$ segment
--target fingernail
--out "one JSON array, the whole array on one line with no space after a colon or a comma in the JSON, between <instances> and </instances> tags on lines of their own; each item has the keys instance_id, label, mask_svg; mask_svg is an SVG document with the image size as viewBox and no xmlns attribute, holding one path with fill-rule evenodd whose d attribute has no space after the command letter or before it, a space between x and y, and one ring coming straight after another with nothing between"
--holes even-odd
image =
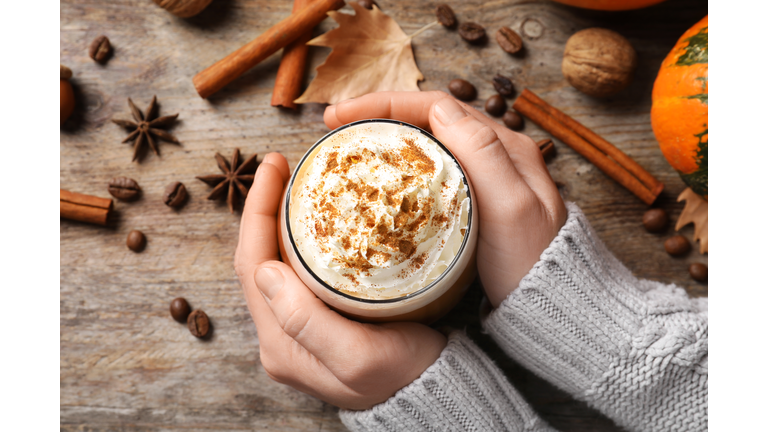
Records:
<instances>
[{"instance_id":1,"label":"fingernail","mask_svg":"<svg viewBox=\"0 0 768 432\"><path fill-rule=\"evenodd\" d=\"M436 103L434 110L435 116L436 119L445 126L449 126L469 115L460 105L450 98L444 98Z\"/></svg>"},{"instance_id":2,"label":"fingernail","mask_svg":"<svg viewBox=\"0 0 768 432\"><path fill-rule=\"evenodd\" d=\"M261 292L270 300L281 290L284 284L283 276L279 270L269 267L258 268L254 276L254 281Z\"/></svg>"},{"instance_id":3,"label":"fingernail","mask_svg":"<svg viewBox=\"0 0 768 432\"><path fill-rule=\"evenodd\" d=\"M336 105L328 105L330 106L326 107L324 114L324 116L326 115L335 117L336 107Z\"/></svg>"},{"instance_id":4,"label":"fingernail","mask_svg":"<svg viewBox=\"0 0 768 432\"><path fill-rule=\"evenodd\" d=\"M269 163L265 162L262 162L258 164L256 171L254 175L254 180L253 178L252 184L257 184L257 180L258 180L263 170L262 168Z\"/></svg>"},{"instance_id":5,"label":"fingernail","mask_svg":"<svg viewBox=\"0 0 768 432\"><path fill-rule=\"evenodd\" d=\"M355 99L353 98L349 98L351 99L347 99L336 104L334 105L337 106L337 107L348 103L353 101Z\"/></svg>"}]
</instances>

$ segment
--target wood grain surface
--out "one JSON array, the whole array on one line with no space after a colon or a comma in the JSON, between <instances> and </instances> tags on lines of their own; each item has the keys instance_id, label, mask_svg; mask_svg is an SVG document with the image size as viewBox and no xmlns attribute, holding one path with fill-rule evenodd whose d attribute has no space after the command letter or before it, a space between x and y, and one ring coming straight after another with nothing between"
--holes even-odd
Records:
<instances>
[{"instance_id":1,"label":"wood grain surface","mask_svg":"<svg viewBox=\"0 0 768 432\"><path fill-rule=\"evenodd\" d=\"M290 14L292 1L246 0L216 0L196 18L178 19L148 0L66 0L61 3L60 32L61 63L71 67L77 103L74 115L61 127L61 188L108 198L106 183L116 175L137 179L144 192L134 203L115 202L117 218L108 228L60 220L60 429L83 431L237 430L344 431L334 407L270 380L259 363L259 341L232 266L240 215L229 213L225 203L205 200L210 188L194 176L219 172L213 156L217 151L228 157L237 146L245 156L279 150L293 167L307 148L328 130L322 121L323 105L309 104L294 112L271 108L270 101L280 51L207 100L198 97L191 77ZM451 3L459 20L481 22L491 35L503 24L521 33L526 48L523 57L508 56L492 39L482 47L469 46L454 32L436 26L413 40L415 58L426 79L420 83L421 90L445 89L451 78L464 78L478 86L479 98L471 104L479 108L494 91L490 80L497 72L511 76L519 90L525 86L615 144L668 186L656 205L669 211L675 221L683 206L674 199L685 187L659 150L650 125L651 88L660 63L682 33L708 13L706 0L670 0L648 9L617 13L580 10L545 1L468 1ZM646 205L557 140L557 155L548 165L566 198L579 204L609 249L639 277L679 284L694 296L707 296L707 287L692 280L686 271L690 262L708 262L696 249L681 259L666 255L662 241L673 233L672 226L663 234L648 234L640 225ZM627 37L638 51L639 67L633 84L615 97L597 101L570 88L560 72L563 46L573 32L592 26L607 27ZM465 329L491 356L543 418L561 431L617 431L612 422L513 363L481 330L479 322L480 287L476 284L460 305L437 324ZM126 97L130 97L144 110L154 94L158 97L161 115L179 112L179 121L170 130L182 144L160 143L161 157L146 153L139 163L131 162L132 146L119 143L127 134L108 119L130 117ZM208 313L214 328L212 338L200 342L167 313L170 301L179 295ZM434 20L435 3L422 0L403 2L377 1L409 34ZM86 54L91 41L102 33L110 37L115 53L106 65L95 64ZM181 210L168 209L161 201L166 184L183 181L191 197ZM145 251L138 254L126 249L125 238L130 229L143 230L149 242ZM309 79L328 53L326 48L310 48ZM523 131L537 140L548 136L529 121ZM335 26L327 19L315 31L317 35ZM691 226L681 232L691 239Z\"/></svg>"}]
</instances>

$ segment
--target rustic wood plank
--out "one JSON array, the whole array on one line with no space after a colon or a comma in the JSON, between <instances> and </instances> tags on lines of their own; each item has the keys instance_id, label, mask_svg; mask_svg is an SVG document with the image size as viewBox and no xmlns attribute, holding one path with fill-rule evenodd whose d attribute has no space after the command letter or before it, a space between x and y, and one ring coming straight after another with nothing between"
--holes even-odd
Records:
<instances>
[{"instance_id":1,"label":"rustic wood plank","mask_svg":"<svg viewBox=\"0 0 768 432\"><path fill-rule=\"evenodd\" d=\"M73 69L77 106L74 116L61 128L61 188L106 197L106 181L118 174L136 179L145 191L139 202L116 202L117 221L107 228L61 220L60 333L61 430L344 430L333 407L268 379L259 362L259 342L232 267L240 217L229 213L224 203L204 200L211 189L193 177L218 171L213 156L217 151L227 156L238 146L245 155L283 152L292 168L310 144L328 131L322 121L323 106L311 104L294 113L269 107L279 52L208 100L199 99L191 83L192 76L291 13L291 1L245 0L216 0L199 16L185 20L174 17L148 1L112 1L66 0L61 3L61 62ZM646 10L618 13L585 11L548 2L472 0L453 5L459 19L483 23L491 33L504 24L522 32L527 50L523 57L509 57L492 40L483 47L470 47L455 33L436 26L413 41L417 62L426 78L422 90L443 89L452 78L466 78L477 86L480 98L471 105L481 108L485 98L493 94L491 79L498 71L512 76L519 89L526 87L616 144L668 186L658 203L676 219L683 207L674 198L685 188L659 151L649 124L650 90L660 62L684 30L708 13L704 0L671 0ZM580 204L606 245L639 277L680 284L692 295L707 295L707 286L696 283L686 273L690 262L708 262L695 250L685 258L669 258L661 245L673 228L660 235L645 233L640 222L645 205L560 142L556 142L558 154L548 167L567 198ZM639 52L640 64L634 83L627 90L608 100L594 100L569 87L559 71L563 45L572 32L591 26L608 27L626 36ZM510 379L546 420L562 431L618 431L610 421L510 361L479 328L480 287L475 285L462 304L437 324L463 328L496 360ZM142 108L157 94L162 114L180 112L179 121L171 130L183 144L160 144L161 158L148 153L140 163L131 163L131 146L119 143L126 134L108 119L130 117L126 100L129 96ZM168 316L168 303L180 295L209 314L215 329L209 341L198 341ZM420 0L404 3L378 2L409 34L433 20L433 3ZM191 197L184 209L171 210L160 202L165 185L177 180L186 184ZM110 37L116 53L104 67L87 57L88 44L101 33ZM132 228L144 231L149 241L146 250L138 255L125 248L125 237ZM311 76L329 50L310 48ZM547 135L529 121L524 131L536 140ZM316 30L317 34L334 27L328 19ZM690 226L682 232L691 239Z\"/></svg>"}]
</instances>

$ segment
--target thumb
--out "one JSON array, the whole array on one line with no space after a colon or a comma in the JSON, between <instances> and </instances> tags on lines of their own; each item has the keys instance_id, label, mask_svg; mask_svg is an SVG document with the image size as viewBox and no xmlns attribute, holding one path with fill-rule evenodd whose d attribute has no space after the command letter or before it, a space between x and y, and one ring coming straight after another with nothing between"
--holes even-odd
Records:
<instances>
[{"instance_id":1,"label":"thumb","mask_svg":"<svg viewBox=\"0 0 768 432\"><path fill-rule=\"evenodd\" d=\"M477 119L462 108L453 98L445 97L436 102L431 109L429 119L433 133L458 159L473 183L479 206L485 208L499 202L504 202L506 196L496 196L501 194L508 195L508 189L496 187L500 184L508 185L514 190L526 184L512 162L506 149L493 128Z\"/></svg>"},{"instance_id":2,"label":"thumb","mask_svg":"<svg viewBox=\"0 0 768 432\"><path fill-rule=\"evenodd\" d=\"M278 324L287 335L296 341L334 373L348 362L350 353L358 349L362 331L360 324L345 318L332 310L307 287L289 265L278 261L267 261L256 268L253 278L256 286L274 315Z\"/></svg>"}]
</instances>

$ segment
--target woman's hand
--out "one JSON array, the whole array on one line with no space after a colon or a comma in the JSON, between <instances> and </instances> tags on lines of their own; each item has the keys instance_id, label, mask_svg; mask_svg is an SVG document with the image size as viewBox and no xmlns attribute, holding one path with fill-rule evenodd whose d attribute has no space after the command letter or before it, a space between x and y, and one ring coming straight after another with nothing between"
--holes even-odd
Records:
<instances>
[{"instance_id":1,"label":"woman's hand","mask_svg":"<svg viewBox=\"0 0 768 432\"><path fill-rule=\"evenodd\" d=\"M324 119L327 126L332 129L357 120L376 118L385 118L403 121L430 130L458 159L473 184L475 195L474 200L480 219L477 261L480 279L492 305L496 307L516 288L554 238L566 219L566 209L537 146L530 138L501 126L478 111L442 92L384 92L371 94L326 108Z\"/></svg>"},{"instance_id":2,"label":"woman's hand","mask_svg":"<svg viewBox=\"0 0 768 432\"><path fill-rule=\"evenodd\" d=\"M439 356L447 342L442 334L426 326L414 323L364 324L346 319L330 309L312 293L289 266L278 261L277 216L283 187L289 176L289 168L284 156L270 152L260 165L246 201L241 223L239 243L235 256L235 268L243 288L248 306L258 331L262 366L271 378L339 407L350 409L366 409L385 401L397 391L419 377Z\"/></svg>"},{"instance_id":3,"label":"woman's hand","mask_svg":"<svg viewBox=\"0 0 768 432\"><path fill-rule=\"evenodd\" d=\"M282 189L289 176L288 164L282 155L272 153L267 155L258 169L244 208L238 246L235 256L235 267L259 335L261 363L273 379L343 408L366 409L391 397L395 392L420 376L438 357L446 344L445 336L423 325L413 323L363 324L346 319L330 309L307 288L289 266L278 261L277 216ZM480 276L491 303L496 306L517 286L555 236L565 220L566 210L537 147L530 138L502 127L470 107L441 92L377 93L328 107L325 113L325 122L332 129L352 121L369 118L389 118L404 121L430 130L456 155L473 183L475 194L473 198L481 221L477 260Z\"/></svg>"}]
</instances>

